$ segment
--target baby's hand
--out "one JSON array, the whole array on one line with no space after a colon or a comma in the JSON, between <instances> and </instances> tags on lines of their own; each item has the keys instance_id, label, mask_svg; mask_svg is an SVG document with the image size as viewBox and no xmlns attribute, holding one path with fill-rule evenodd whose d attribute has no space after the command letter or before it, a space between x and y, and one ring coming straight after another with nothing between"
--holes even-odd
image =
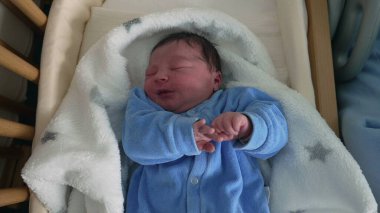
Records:
<instances>
[{"instance_id":1,"label":"baby's hand","mask_svg":"<svg viewBox=\"0 0 380 213\"><path fill-rule=\"evenodd\" d=\"M216 134L215 129L207 125L205 119L201 119L193 124L193 127L196 144L199 150L209 152L211 153L215 151L215 147L211 142L211 140L220 141L222 140L222 138Z\"/></svg>"},{"instance_id":2,"label":"baby's hand","mask_svg":"<svg viewBox=\"0 0 380 213\"><path fill-rule=\"evenodd\" d=\"M225 112L215 118L211 125L215 130L217 135L220 137L222 137L222 141L228 140L232 140L244 138L247 138L251 135L252 131L252 125L248 117L241 113L235 112Z\"/></svg>"}]
</instances>

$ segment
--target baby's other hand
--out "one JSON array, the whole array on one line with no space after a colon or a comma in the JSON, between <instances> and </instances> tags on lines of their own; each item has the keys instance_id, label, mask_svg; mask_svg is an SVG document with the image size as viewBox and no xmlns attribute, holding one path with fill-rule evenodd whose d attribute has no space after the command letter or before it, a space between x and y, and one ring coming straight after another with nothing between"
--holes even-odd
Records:
<instances>
[{"instance_id":1,"label":"baby's other hand","mask_svg":"<svg viewBox=\"0 0 380 213\"><path fill-rule=\"evenodd\" d=\"M216 134L215 129L207 125L205 119L201 119L193 124L194 135L196 143L197 146L199 150L211 153L215 151L215 146L210 142L213 140L217 141L221 141L222 138Z\"/></svg>"},{"instance_id":2,"label":"baby's other hand","mask_svg":"<svg viewBox=\"0 0 380 213\"><path fill-rule=\"evenodd\" d=\"M211 125L215 130L218 135L224 139L221 141L229 140L233 140L243 138L247 138L251 135L252 131L252 125L248 117L245 115L241 113L237 112L226 112L219 115L219 116L215 118Z\"/></svg>"}]
</instances>

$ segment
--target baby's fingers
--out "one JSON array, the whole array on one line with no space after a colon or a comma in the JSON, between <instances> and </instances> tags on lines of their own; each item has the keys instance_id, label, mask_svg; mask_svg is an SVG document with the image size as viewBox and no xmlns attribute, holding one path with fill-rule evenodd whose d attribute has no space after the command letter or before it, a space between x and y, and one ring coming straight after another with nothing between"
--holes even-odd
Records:
<instances>
[{"instance_id":1,"label":"baby's fingers","mask_svg":"<svg viewBox=\"0 0 380 213\"><path fill-rule=\"evenodd\" d=\"M244 126L244 121L245 123L244 119L246 119L243 114L241 117L234 117L231 121L231 125L232 127L236 132L238 134L242 126Z\"/></svg>"},{"instance_id":2,"label":"baby's fingers","mask_svg":"<svg viewBox=\"0 0 380 213\"><path fill-rule=\"evenodd\" d=\"M205 119L201 119L197 121L193 124L193 128L198 130L199 129L203 126L205 125L206 121Z\"/></svg>"},{"instance_id":3,"label":"baby's fingers","mask_svg":"<svg viewBox=\"0 0 380 213\"><path fill-rule=\"evenodd\" d=\"M212 124L212 127L214 127L217 133L220 134L222 133L228 135L235 135L239 133L234 129L229 120L225 119L222 118L224 117L220 117L216 119L215 119Z\"/></svg>"},{"instance_id":4,"label":"baby's fingers","mask_svg":"<svg viewBox=\"0 0 380 213\"><path fill-rule=\"evenodd\" d=\"M215 129L207 125L204 125L199 128L199 132L207 136L210 135L214 134L215 133Z\"/></svg>"},{"instance_id":5,"label":"baby's fingers","mask_svg":"<svg viewBox=\"0 0 380 213\"><path fill-rule=\"evenodd\" d=\"M196 142L197 146L200 151L203 151L211 153L215 151L215 146L211 143L207 141L201 140L203 141L198 141Z\"/></svg>"},{"instance_id":6,"label":"baby's fingers","mask_svg":"<svg viewBox=\"0 0 380 213\"><path fill-rule=\"evenodd\" d=\"M228 134L221 132L220 133L216 133L217 135L216 137L219 139L215 140L215 141L219 142L231 140L235 138L235 136L233 135Z\"/></svg>"},{"instance_id":7,"label":"baby's fingers","mask_svg":"<svg viewBox=\"0 0 380 213\"><path fill-rule=\"evenodd\" d=\"M206 124L206 120L204 119L202 119L198 121L193 124L193 128L198 132L201 134L206 135L213 134L215 133L215 129L207 125Z\"/></svg>"},{"instance_id":8,"label":"baby's fingers","mask_svg":"<svg viewBox=\"0 0 380 213\"><path fill-rule=\"evenodd\" d=\"M210 126L201 127L203 128L203 133L202 133L207 139L209 141L213 140L219 142L223 141L223 137L222 137L216 132L215 128L209 127Z\"/></svg>"}]
</instances>

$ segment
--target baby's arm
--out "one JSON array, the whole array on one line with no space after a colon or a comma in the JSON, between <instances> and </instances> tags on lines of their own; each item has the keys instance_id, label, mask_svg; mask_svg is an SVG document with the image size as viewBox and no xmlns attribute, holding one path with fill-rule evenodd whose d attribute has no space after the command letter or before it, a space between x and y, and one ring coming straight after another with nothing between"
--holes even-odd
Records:
<instances>
[{"instance_id":1,"label":"baby's arm","mask_svg":"<svg viewBox=\"0 0 380 213\"><path fill-rule=\"evenodd\" d=\"M288 136L287 129L287 123L280 104L278 101L261 91L253 88L234 88L226 91L226 98L223 103L225 107L226 114L222 114L214 120L211 126L218 130L218 129L228 133L225 137L235 139L234 147L256 158L266 159L274 155L286 144ZM227 111L237 112L243 114L232 114ZM236 139L241 139L237 141Z\"/></svg>"},{"instance_id":2,"label":"baby's arm","mask_svg":"<svg viewBox=\"0 0 380 213\"><path fill-rule=\"evenodd\" d=\"M132 90L128 100L123 130L122 142L124 150L128 157L139 164L146 165L150 165L164 163L176 160L184 156L196 155L200 153L194 141L193 129L192 125L199 119L194 117L186 117L173 113L164 110L146 98L145 93L141 90Z\"/></svg>"}]
</instances>

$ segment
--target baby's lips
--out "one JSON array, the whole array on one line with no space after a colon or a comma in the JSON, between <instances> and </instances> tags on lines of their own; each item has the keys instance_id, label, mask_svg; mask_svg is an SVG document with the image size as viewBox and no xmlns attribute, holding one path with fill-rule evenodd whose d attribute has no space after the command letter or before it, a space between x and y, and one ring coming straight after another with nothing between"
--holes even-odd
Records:
<instances>
[{"instance_id":1,"label":"baby's lips","mask_svg":"<svg viewBox=\"0 0 380 213\"><path fill-rule=\"evenodd\" d=\"M171 93L174 91L167 89L161 89L157 90L157 92L158 95L164 94Z\"/></svg>"}]
</instances>

